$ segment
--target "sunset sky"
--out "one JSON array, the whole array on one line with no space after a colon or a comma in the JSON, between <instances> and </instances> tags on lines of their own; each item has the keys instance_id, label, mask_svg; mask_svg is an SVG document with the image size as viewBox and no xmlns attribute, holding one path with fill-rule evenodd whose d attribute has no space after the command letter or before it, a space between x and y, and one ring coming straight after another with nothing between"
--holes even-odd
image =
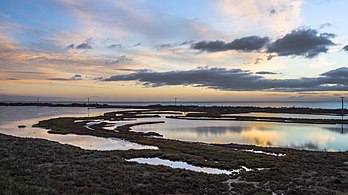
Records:
<instances>
[{"instance_id":1,"label":"sunset sky","mask_svg":"<svg viewBox=\"0 0 348 195\"><path fill-rule=\"evenodd\" d=\"M9 100L19 98L30 100L35 97L60 100L69 99L83 99L90 97L95 100L170 100L176 97L181 100L214 100L235 101L276 100L289 101L312 100L335 100L342 96L348 96L348 28L347 19L348 1L344 0L97 0L1 0L0 8L0 100Z\"/></svg>"}]
</instances>

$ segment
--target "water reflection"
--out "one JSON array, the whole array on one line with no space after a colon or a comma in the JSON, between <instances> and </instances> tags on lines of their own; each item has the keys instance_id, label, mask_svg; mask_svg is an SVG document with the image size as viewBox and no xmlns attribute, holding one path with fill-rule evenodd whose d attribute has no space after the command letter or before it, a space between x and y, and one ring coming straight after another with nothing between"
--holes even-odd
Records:
<instances>
[{"instance_id":1,"label":"water reflection","mask_svg":"<svg viewBox=\"0 0 348 195\"><path fill-rule=\"evenodd\" d=\"M146 146L115 138L100 138L92 136L82 135L76 135L70 134L66 135L52 134L47 133L47 130L40 128L32 127L33 124L37 124L41 120L45 120L54 117L81 116L85 117L87 115L95 116L110 111L110 109L92 109L88 110L85 108L62 108L42 107L38 108L34 107L1 107L0 133L21 137L41 138L59 142L60 143L73 145L84 149L97 150L117 150L140 149L158 149L157 147L151 146ZM19 125L25 125L27 128L18 128ZM118 109L111 109L114 110Z\"/></svg>"},{"instance_id":2,"label":"water reflection","mask_svg":"<svg viewBox=\"0 0 348 195\"><path fill-rule=\"evenodd\" d=\"M205 167L200 167L189 164L185 162L179 161L173 161L159 158L155 157L157 158L135 158L129 159L126 161L131 162L135 162L143 164L156 165L160 165L167 166L172 168L183 169L199 172L203 172L209 174L227 174L238 173L243 169L235 169L231 171L227 170L223 170L215 168ZM249 170L248 168L245 169Z\"/></svg>"},{"instance_id":3,"label":"water reflection","mask_svg":"<svg viewBox=\"0 0 348 195\"><path fill-rule=\"evenodd\" d=\"M249 112L251 113L233 114L222 114L222 116L246 116L265 117L273 117L292 118L299 118L318 119L342 119L343 121L343 116L341 115L326 115L312 114L314 115L306 114L296 114L278 113L274 113L256 112Z\"/></svg>"},{"instance_id":4,"label":"water reflection","mask_svg":"<svg viewBox=\"0 0 348 195\"><path fill-rule=\"evenodd\" d=\"M312 124L300 124L284 123L237 121L230 121L182 120L166 118L163 117L160 119L165 121L165 123L139 126L134 126L132 130L145 132L154 131L160 133L166 138L188 141L196 141L212 143L228 143L251 144L261 146L277 146L313 150L335 150L344 151L348 150L348 134L346 133L342 134L341 132L346 132L347 126L339 124L338 125Z\"/></svg>"},{"instance_id":5,"label":"water reflection","mask_svg":"<svg viewBox=\"0 0 348 195\"><path fill-rule=\"evenodd\" d=\"M203 126L198 126L200 127L196 127L188 128L188 130L196 131L196 133L200 135L204 135L209 136L210 134L217 135L225 134L228 132L233 132L240 133L244 131L248 131L253 129L252 127L234 126L209 126L211 127ZM265 130L268 128L260 127L260 130Z\"/></svg>"},{"instance_id":6,"label":"water reflection","mask_svg":"<svg viewBox=\"0 0 348 195\"><path fill-rule=\"evenodd\" d=\"M250 144L262 146L276 146L315 150L331 150L348 151L348 125L303 124L281 123L246 121L219 121L197 120L182 120L165 118L166 115L161 115L161 118L141 118L134 121L124 121L113 124L106 128L111 129L123 124L150 121L165 121L165 123L144 125L131 127L135 131L149 132L154 131L160 133L166 138L188 141L195 141L211 143L229 143ZM0 107L0 133L26 137L37 137L56 140L62 143L68 143L87 148L92 145L95 148L108 148L117 147L114 145L128 145L124 143L116 143L111 141L99 140L94 141L89 138L83 139L78 139L72 135L57 135L47 134L46 130L31 127L31 125L36 123L40 120L51 118L53 116L75 116L98 115L108 111L118 109L103 109L99 110L82 108L59 108L45 107L41 108L23 107ZM18 129L18 125L25 125L28 127L23 129ZM105 147L96 143L107 143Z\"/></svg>"}]
</instances>

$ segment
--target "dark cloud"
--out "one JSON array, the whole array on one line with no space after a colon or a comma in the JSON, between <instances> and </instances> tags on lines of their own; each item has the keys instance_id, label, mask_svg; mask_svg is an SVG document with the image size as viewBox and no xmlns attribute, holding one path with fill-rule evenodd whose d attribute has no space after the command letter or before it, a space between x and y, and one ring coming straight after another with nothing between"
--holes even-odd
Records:
<instances>
[{"instance_id":1,"label":"dark cloud","mask_svg":"<svg viewBox=\"0 0 348 195\"><path fill-rule=\"evenodd\" d=\"M112 48L121 48L125 47L121 44L112 44L108 46L106 47L111 49Z\"/></svg>"},{"instance_id":2,"label":"dark cloud","mask_svg":"<svg viewBox=\"0 0 348 195\"><path fill-rule=\"evenodd\" d=\"M272 16L277 14L277 12L273 7L271 10L270 8L269 15L270 16Z\"/></svg>"},{"instance_id":3,"label":"dark cloud","mask_svg":"<svg viewBox=\"0 0 348 195\"><path fill-rule=\"evenodd\" d=\"M124 68L119 68L115 70L119 71L132 72L138 72L140 70L144 70L142 69L138 69Z\"/></svg>"},{"instance_id":4,"label":"dark cloud","mask_svg":"<svg viewBox=\"0 0 348 195\"><path fill-rule=\"evenodd\" d=\"M75 47L75 45L73 44L71 44L67 46L64 50L74 49Z\"/></svg>"},{"instance_id":5,"label":"dark cloud","mask_svg":"<svg viewBox=\"0 0 348 195\"><path fill-rule=\"evenodd\" d=\"M123 56L118 57L117 59L105 62L106 65L115 64L123 64L128 63L133 60L131 58L127 58L127 57L123 55Z\"/></svg>"},{"instance_id":6,"label":"dark cloud","mask_svg":"<svg viewBox=\"0 0 348 195\"><path fill-rule=\"evenodd\" d=\"M257 71L259 72L255 72L255 74L264 75L268 75L281 74L279 73L272 72L266 71Z\"/></svg>"},{"instance_id":7,"label":"dark cloud","mask_svg":"<svg viewBox=\"0 0 348 195\"><path fill-rule=\"evenodd\" d=\"M70 79L77 80L81 80L82 78L82 76L77 74L75 75Z\"/></svg>"},{"instance_id":8,"label":"dark cloud","mask_svg":"<svg viewBox=\"0 0 348 195\"><path fill-rule=\"evenodd\" d=\"M78 49L84 49L82 50L92 49L92 44L94 43L93 38L90 38L84 41L84 42L74 48Z\"/></svg>"},{"instance_id":9,"label":"dark cloud","mask_svg":"<svg viewBox=\"0 0 348 195\"><path fill-rule=\"evenodd\" d=\"M343 47L342 50L347 51L348 51L348 45L347 45Z\"/></svg>"},{"instance_id":10,"label":"dark cloud","mask_svg":"<svg viewBox=\"0 0 348 195\"><path fill-rule=\"evenodd\" d=\"M72 79L66 78L48 78L50 79L46 79L48 80L61 81L67 81Z\"/></svg>"},{"instance_id":11,"label":"dark cloud","mask_svg":"<svg viewBox=\"0 0 348 195\"><path fill-rule=\"evenodd\" d=\"M96 80L99 81L105 79L102 77L94 77L96 78L92 78L92 80Z\"/></svg>"},{"instance_id":12,"label":"dark cloud","mask_svg":"<svg viewBox=\"0 0 348 195\"><path fill-rule=\"evenodd\" d=\"M321 74L321 76L323 76L331 78L346 79L348 79L348 69L347 67L344 67L340 68L326 72L326 73Z\"/></svg>"},{"instance_id":13,"label":"dark cloud","mask_svg":"<svg viewBox=\"0 0 348 195\"><path fill-rule=\"evenodd\" d=\"M19 80L19 79L11 77L7 78L3 79L5 80Z\"/></svg>"},{"instance_id":14,"label":"dark cloud","mask_svg":"<svg viewBox=\"0 0 348 195\"><path fill-rule=\"evenodd\" d=\"M92 46L90 44L86 43L81 43L80 45L76 46L76 49L92 49Z\"/></svg>"},{"instance_id":15,"label":"dark cloud","mask_svg":"<svg viewBox=\"0 0 348 195\"><path fill-rule=\"evenodd\" d=\"M142 70L131 74L117 75L105 79L102 81L138 81L143 85L149 87L154 87L170 85L188 85L198 87L204 87L228 91L286 91L290 92L297 91L348 91L348 76L347 74L348 68L344 67L321 74L319 77L311 78L287 79L267 79L262 76L252 74L252 72L238 69L213 68L203 67L195 69L184 71L155 72L147 70Z\"/></svg>"},{"instance_id":16,"label":"dark cloud","mask_svg":"<svg viewBox=\"0 0 348 195\"><path fill-rule=\"evenodd\" d=\"M192 44L191 47L193 49L210 52L217 52L231 50L243 51L247 52L260 50L262 48L269 42L269 38L267 37L251 36L247 36L249 37L245 37L238 39L236 39L231 42L226 43L223 41L215 40L217 41L203 41Z\"/></svg>"},{"instance_id":17,"label":"dark cloud","mask_svg":"<svg viewBox=\"0 0 348 195\"><path fill-rule=\"evenodd\" d=\"M323 33L319 34L317 30L309 29L301 29L299 30L295 30L287 34L283 37L279 39L268 45L267 50L270 53L275 53L279 56L303 56L307 58L311 58L316 57L320 53L325 53L328 51L328 47L335 44L329 39L334 37L335 35L331 33Z\"/></svg>"},{"instance_id":18,"label":"dark cloud","mask_svg":"<svg viewBox=\"0 0 348 195\"><path fill-rule=\"evenodd\" d=\"M252 36L236 39L231 42L226 42L218 40L214 41L202 41L195 43L190 44L192 49L209 52L218 52L230 50L234 50L246 52L250 52L255 51L260 52L262 51L269 54L268 59L269 60L276 56L303 56L307 58L312 58L317 56L321 53L326 53L329 46L336 45L330 40L336 36L336 35L332 33L320 33L314 29L297 29L299 30L294 30L282 37L272 42L271 43L269 37ZM166 44L159 47L170 47L170 44ZM258 63L259 59L255 61Z\"/></svg>"},{"instance_id":19,"label":"dark cloud","mask_svg":"<svg viewBox=\"0 0 348 195\"><path fill-rule=\"evenodd\" d=\"M50 78L46 80L62 81L71 81L78 80L82 80L82 76L78 74L75 75L69 78Z\"/></svg>"}]
</instances>

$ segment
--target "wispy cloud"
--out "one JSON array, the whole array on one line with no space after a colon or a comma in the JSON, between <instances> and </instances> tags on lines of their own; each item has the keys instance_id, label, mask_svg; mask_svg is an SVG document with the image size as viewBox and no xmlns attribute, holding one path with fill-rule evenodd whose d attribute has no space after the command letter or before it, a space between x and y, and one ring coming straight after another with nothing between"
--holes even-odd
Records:
<instances>
[{"instance_id":1,"label":"wispy cloud","mask_svg":"<svg viewBox=\"0 0 348 195\"><path fill-rule=\"evenodd\" d=\"M282 73L278 73L267 71L257 71L259 72L255 72L255 74L264 75L271 75L280 74Z\"/></svg>"},{"instance_id":2,"label":"wispy cloud","mask_svg":"<svg viewBox=\"0 0 348 195\"><path fill-rule=\"evenodd\" d=\"M118 59L107 61L105 63L106 65L115 64L123 64L128 63L132 61L132 59L125 56L121 56L117 58Z\"/></svg>"},{"instance_id":3,"label":"wispy cloud","mask_svg":"<svg viewBox=\"0 0 348 195\"><path fill-rule=\"evenodd\" d=\"M245 31L248 30L255 31L256 29L267 32L270 34L277 36L297 27L301 20L301 10L303 2L302 0L283 1L281 0L265 0L261 1L257 0L213 0L214 4L216 4L220 12L227 17L231 24L231 28Z\"/></svg>"},{"instance_id":4,"label":"wispy cloud","mask_svg":"<svg viewBox=\"0 0 348 195\"><path fill-rule=\"evenodd\" d=\"M71 81L82 80L82 76L78 74L75 75L69 78L59 78L61 77L53 78L48 78L47 80L62 81Z\"/></svg>"},{"instance_id":5,"label":"wispy cloud","mask_svg":"<svg viewBox=\"0 0 348 195\"><path fill-rule=\"evenodd\" d=\"M177 47L188 46L192 46L190 45L194 43L194 41L177 41L179 42L171 43L167 43L156 45L155 48L157 50L175 49L177 49Z\"/></svg>"},{"instance_id":6,"label":"wispy cloud","mask_svg":"<svg viewBox=\"0 0 348 195\"><path fill-rule=\"evenodd\" d=\"M121 48L125 47L121 44L112 44L108 46L106 47L111 49L112 48Z\"/></svg>"}]
</instances>

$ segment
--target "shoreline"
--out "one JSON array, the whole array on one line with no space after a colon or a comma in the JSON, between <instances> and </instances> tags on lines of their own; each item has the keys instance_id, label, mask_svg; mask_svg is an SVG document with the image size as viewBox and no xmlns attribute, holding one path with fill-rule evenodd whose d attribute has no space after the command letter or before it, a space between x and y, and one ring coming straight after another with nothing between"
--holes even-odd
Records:
<instances>
[{"instance_id":1,"label":"shoreline","mask_svg":"<svg viewBox=\"0 0 348 195\"><path fill-rule=\"evenodd\" d=\"M281 113L298 114L328 115L337 115L339 116L343 114L346 115L348 114L348 109L343 109L339 108L335 109L323 108L297 107L270 107L248 106L209 106L187 105L163 105L159 104L141 105L114 105L93 103L89 104L83 103L69 103L65 104L55 103L28 103L22 102L10 103L0 102L0 106L27 106L50 107L85 107L90 109L107 108L118 108L141 109L166 110L179 111L185 112L186 111L204 111L209 111L218 112L222 114L233 114L253 112Z\"/></svg>"}]
</instances>

